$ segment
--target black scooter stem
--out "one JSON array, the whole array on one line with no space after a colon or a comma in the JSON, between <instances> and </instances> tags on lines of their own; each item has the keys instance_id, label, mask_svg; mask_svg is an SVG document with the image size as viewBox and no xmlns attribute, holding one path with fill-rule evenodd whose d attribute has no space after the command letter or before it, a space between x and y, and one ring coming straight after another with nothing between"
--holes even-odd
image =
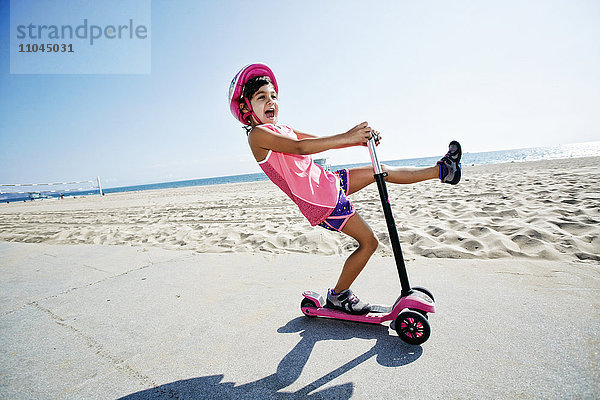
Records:
<instances>
[{"instance_id":1,"label":"black scooter stem","mask_svg":"<svg viewBox=\"0 0 600 400\"><path fill-rule=\"evenodd\" d=\"M404 296L410 294L411 288L408 278L404 259L395 222L392 211L385 181L387 174L385 171L374 175L375 180L377 184L382 205L388 229L390 241L395 259L397 268L402 290L401 295Z\"/></svg>"}]
</instances>

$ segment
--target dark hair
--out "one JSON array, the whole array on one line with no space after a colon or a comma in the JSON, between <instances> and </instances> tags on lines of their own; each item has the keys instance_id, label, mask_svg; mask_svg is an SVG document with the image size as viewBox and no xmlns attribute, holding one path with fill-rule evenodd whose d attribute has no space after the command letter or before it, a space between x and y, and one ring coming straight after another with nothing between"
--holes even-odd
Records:
<instances>
[{"instance_id":1,"label":"dark hair","mask_svg":"<svg viewBox=\"0 0 600 400\"><path fill-rule=\"evenodd\" d=\"M267 76L258 76L260 77L255 77L248 80L244 86L241 98L246 98L250 100L255 93L263 86L268 84L272 84L271 79Z\"/></svg>"},{"instance_id":2,"label":"dark hair","mask_svg":"<svg viewBox=\"0 0 600 400\"><path fill-rule=\"evenodd\" d=\"M255 93L262 87L268 84L272 84L271 79L267 76L258 76L260 77L255 77L248 80L244 86L242 92L241 99L246 98L250 100ZM246 131L247 136L252 129L252 127L248 125L244 125L244 128ZM242 104L242 102L239 103Z\"/></svg>"}]
</instances>

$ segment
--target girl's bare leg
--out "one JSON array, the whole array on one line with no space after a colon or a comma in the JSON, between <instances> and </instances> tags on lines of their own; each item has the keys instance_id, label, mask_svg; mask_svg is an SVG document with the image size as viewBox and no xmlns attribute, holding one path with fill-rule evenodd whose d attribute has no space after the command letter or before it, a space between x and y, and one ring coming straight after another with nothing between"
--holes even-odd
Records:
<instances>
[{"instance_id":1,"label":"girl's bare leg","mask_svg":"<svg viewBox=\"0 0 600 400\"><path fill-rule=\"evenodd\" d=\"M378 240L369 226L357 212L347 222L342 230L342 232L352 237L358 241L359 247L349 256L344 265L340 276L334 289L337 294L344 290L349 288L354 281L363 269L370 258L378 246Z\"/></svg>"},{"instance_id":2,"label":"girl's bare leg","mask_svg":"<svg viewBox=\"0 0 600 400\"><path fill-rule=\"evenodd\" d=\"M393 167L382 165L383 171L388 173L388 176L385 178L386 182L398 184L408 184L415 183L431 179L439 179L439 168L437 165L432 167ZM348 195L360 190L366 186L374 182L374 175L372 166L363 166L349 169L349 186Z\"/></svg>"}]
</instances>

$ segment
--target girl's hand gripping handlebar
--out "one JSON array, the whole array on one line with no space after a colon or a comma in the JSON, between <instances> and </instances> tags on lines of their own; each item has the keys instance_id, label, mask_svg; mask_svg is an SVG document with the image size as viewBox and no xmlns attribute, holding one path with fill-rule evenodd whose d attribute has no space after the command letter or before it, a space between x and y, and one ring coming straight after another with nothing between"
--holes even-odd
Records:
<instances>
[{"instance_id":1,"label":"girl's hand gripping handlebar","mask_svg":"<svg viewBox=\"0 0 600 400\"><path fill-rule=\"evenodd\" d=\"M381 165L377 157L376 150L376 146L379 141L379 136L378 132L371 131L371 137L368 141L367 144L372 162L374 174L381 174L382 170Z\"/></svg>"}]
</instances>

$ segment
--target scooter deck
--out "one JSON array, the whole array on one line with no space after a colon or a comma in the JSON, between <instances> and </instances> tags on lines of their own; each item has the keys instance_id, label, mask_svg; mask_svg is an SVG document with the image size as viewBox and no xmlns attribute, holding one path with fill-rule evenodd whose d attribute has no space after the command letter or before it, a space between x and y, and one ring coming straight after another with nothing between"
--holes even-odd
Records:
<instances>
[{"instance_id":1,"label":"scooter deck","mask_svg":"<svg viewBox=\"0 0 600 400\"><path fill-rule=\"evenodd\" d=\"M411 308L421 310L425 312L431 313L435 312L435 307L433 301L428 299L426 300L421 296L428 297L423 294L417 293L404 297L400 297L393 306L379 305L371 305L371 310L368 314L358 315L352 314L336 309L326 307L326 302L324 298L316 292L310 291L304 291L303 296L311 301L313 305L302 306L302 312L309 317L322 317L377 324L382 322L394 320L401 311L406 308Z\"/></svg>"},{"instance_id":2,"label":"scooter deck","mask_svg":"<svg viewBox=\"0 0 600 400\"><path fill-rule=\"evenodd\" d=\"M308 316L317 317L321 317L345 320L357 322L361 322L377 324L393 319L391 316L391 307L381 306L374 312L370 312L366 314L360 315L351 314L340 310L326 307L303 307L302 311Z\"/></svg>"},{"instance_id":3,"label":"scooter deck","mask_svg":"<svg viewBox=\"0 0 600 400\"><path fill-rule=\"evenodd\" d=\"M384 313L388 314L392 312L393 308L394 307L382 305L371 305L370 308L371 309L370 313Z\"/></svg>"}]
</instances>

